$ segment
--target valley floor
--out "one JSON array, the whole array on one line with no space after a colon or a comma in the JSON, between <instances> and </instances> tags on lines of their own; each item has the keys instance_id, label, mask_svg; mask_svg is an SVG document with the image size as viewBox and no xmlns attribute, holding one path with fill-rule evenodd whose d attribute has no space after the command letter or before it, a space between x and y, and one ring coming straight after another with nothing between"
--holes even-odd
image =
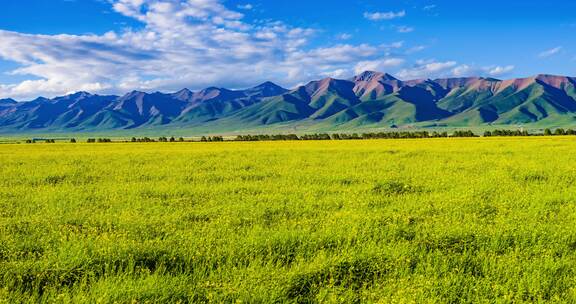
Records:
<instances>
[{"instance_id":1,"label":"valley floor","mask_svg":"<svg viewBox=\"0 0 576 304\"><path fill-rule=\"evenodd\" d=\"M576 301L576 145L573 137L535 137L527 138L498 138L297 142L153 143L0 145L0 302L141 302L347 303L572 302Z\"/></svg>"}]
</instances>

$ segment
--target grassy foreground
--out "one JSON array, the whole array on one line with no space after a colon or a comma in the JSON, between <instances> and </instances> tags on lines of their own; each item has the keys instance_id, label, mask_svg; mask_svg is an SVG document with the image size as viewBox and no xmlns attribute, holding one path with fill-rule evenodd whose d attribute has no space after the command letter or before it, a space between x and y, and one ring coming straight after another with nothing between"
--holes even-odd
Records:
<instances>
[{"instance_id":1,"label":"grassy foreground","mask_svg":"<svg viewBox=\"0 0 576 304\"><path fill-rule=\"evenodd\" d=\"M498 138L307 142L0 145L0 302L140 302L347 303L576 302L576 139L567 137L541 138Z\"/></svg>"}]
</instances>

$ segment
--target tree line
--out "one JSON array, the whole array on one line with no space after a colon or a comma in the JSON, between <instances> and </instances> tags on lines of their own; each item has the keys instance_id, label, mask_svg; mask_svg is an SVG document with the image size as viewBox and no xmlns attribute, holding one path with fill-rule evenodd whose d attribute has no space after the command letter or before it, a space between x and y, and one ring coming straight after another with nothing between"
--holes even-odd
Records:
<instances>
[{"instance_id":1,"label":"tree line","mask_svg":"<svg viewBox=\"0 0 576 304\"><path fill-rule=\"evenodd\" d=\"M404 132L389 132L367 133L355 133L349 134L343 133L339 134L339 133L330 134L326 133L310 134L299 136L295 134L288 134L284 135L280 134L276 135L239 135L233 140L238 141L277 141L300 140L356 140L379 139L408 139L431 138L465 137L478 137L471 131L456 131L450 135L446 132L441 132L415 131L412 132L406 131Z\"/></svg>"},{"instance_id":2,"label":"tree line","mask_svg":"<svg viewBox=\"0 0 576 304\"><path fill-rule=\"evenodd\" d=\"M270 134L248 135L239 135L232 139L226 139L222 136L203 136L198 140L185 139L182 137L161 137L157 138L143 137L142 138L132 137L129 142L137 143L158 142L213 142L236 141L242 142L249 141L296 141L300 140L304 141L311 140L358 140L381 139L409 139L432 138L453 138L480 137L470 130L457 130L450 134L448 132L408 131L384 132L360 133L320 133L300 135L294 134ZM523 136L572 136L576 135L576 130L559 128L553 130L549 129L545 129L543 133L531 133L525 130L508 130L504 129L500 130L485 131L482 137L500 137ZM110 143L114 141L109 138L87 138L86 143ZM56 139L27 139L25 143L34 143L38 142L55 143ZM75 144L77 139L73 138L68 141Z\"/></svg>"},{"instance_id":3,"label":"tree line","mask_svg":"<svg viewBox=\"0 0 576 304\"><path fill-rule=\"evenodd\" d=\"M571 136L576 135L576 130L570 129L557 128L553 132L550 128L546 128L543 133L530 133L525 130L502 130L484 131L484 137L500 137L521 136L525 136L523 137L530 136Z\"/></svg>"}]
</instances>

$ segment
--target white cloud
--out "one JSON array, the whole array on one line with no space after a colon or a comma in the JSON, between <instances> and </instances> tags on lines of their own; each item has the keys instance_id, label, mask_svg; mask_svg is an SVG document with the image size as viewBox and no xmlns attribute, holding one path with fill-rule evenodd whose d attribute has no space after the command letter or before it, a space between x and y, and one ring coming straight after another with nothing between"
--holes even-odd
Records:
<instances>
[{"instance_id":1,"label":"white cloud","mask_svg":"<svg viewBox=\"0 0 576 304\"><path fill-rule=\"evenodd\" d=\"M405 79L426 78L440 77L447 76L451 75L451 70L457 66L457 62L453 61L449 61L441 62L433 60L418 60L415 65L411 67L406 69L402 69L397 75L401 78Z\"/></svg>"},{"instance_id":2,"label":"white cloud","mask_svg":"<svg viewBox=\"0 0 576 304\"><path fill-rule=\"evenodd\" d=\"M404 26L397 26L396 28L397 32L402 33L409 33L414 31L415 29L414 27Z\"/></svg>"},{"instance_id":3,"label":"white cloud","mask_svg":"<svg viewBox=\"0 0 576 304\"><path fill-rule=\"evenodd\" d=\"M404 45L404 41L398 41L390 44L385 44L380 46L384 48L397 49L402 48Z\"/></svg>"},{"instance_id":4,"label":"white cloud","mask_svg":"<svg viewBox=\"0 0 576 304\"><path fill-rule=\"evenodd\" d=\"M457 77L476 77L480 76L489 77L498 77L506 75L513 71L516 67L512 65L503 66L495 65L479 67L473 65L463 64L459 65L452 69L452 76Z\"/></svg>"},{"instance_id":5,"label":"white cloud","mask_svg":"<svg viewBox=\"0 0 576 304\"><path fill-rule=\"evenodd\" d=\"M357 75L365 71L384 71L388 69L388 68L397 67L404 64L405 60L400 58L382 58L384 59L366 61L362 61L355 65L354 71Z\"/></svg>"},{"instance_id":6,"label":"white cloud","mask_svg":"<svg viewBox=\"0 0 576 304\"><path fill-rule=\"evenodd\" d=\"M503 66L495 65L479 67L473 65L463 64L459 65L452 69L452 76L457 77L476 77L480 76L491 77L498 77L506 75L513 71L516 67L512 65Z\"/></svg>"},{"instance_id":7,"label":"white cloud","mask_svg":"<svg viewBox=\"0 0 576 304\"><path fill-rule=\"evenodd\" d=\"M220 0L110 0L116 13L141 21L144 27L137 29L125 29L100 35L36 35L0 30L0 58L18 63L19 67L9 73L29 79L18 83L0 84L0 98L8 97L27 99L42 95L50 97L80 90L103 94L121 94L131 90L172 91L183 88L198 89L215 85L232 88L243 88L268 80L290 87L310 80L328 76L339 78L367 70L387 71L404 78L418 78L448 75L465 72L464 66L452 61L419 61L407 67L405 55L422 50L423 46L404 50L404 41L376 45L339 42L335 44L311 47L309 43L319 31L311 28L295 27L279 21L246 22L243 13L226 8ZM504 73L510 68L494 66L487 70L470 68L469 72L478 71L485 73ZM392 14L396 17L406 15L403 11Z\"/></svg>"},{"instance_id":8,"label":"white cloud","mask_svg":"<svg viewBox=\"0 0 576 304\"><path fill-rule=\"evenodd\" d=\"M423 7L424 12L425 11L429 11L433 10L437 8L437 5L431 4L433 5L427 5Z\"/></svg>"},{"instance_id":9,"label":"white cloud","mask_svg":"<svg viewBox=\"0 0 576 304\"><path fill-rule=\"evenodd\" d=\"M377 47L366 44L356 45L346 44L342 44L331 47L321 48L314 49L310 51L297 51L287 55L287 61L291 63L305 63L310 66L317 64L328 64L333 63L333 64L357 61L358 58L367 58L375 56L380 53L381 49Z\"/></svg>"},{"instance_id":10,"label":"white cloud","mask_svg":"<svg viewBox=\"0 0 576 304\"><path fill-rule=\"evenodd\" d=\"M389 20L405 17L406 15L406 11L402 10L403 11L395 12L365 12L364 15L365 18L372 21Z\"/></svg>"},{"instance_id":11,"label":"white cloud","mask_svg":"<svg viewBox=\"0 0 576 304\"><path fill-rule=\"evenodd\" d=\"M341 79L347 78L352 75L348 69L336 69L338 70L323 72L321 75L324 77L328 77L330 78Z\"/></svg>"},{"instance_id":12,"label":"white cloud","mask_svg":"<svg viewBox=\"0 0 576 304\"><path fill-rule=\"evenodd\" d=\"M423 45L419 45L410 48L406 50L406 54L411 54L420 52L426 49L427 47Z\"/></svg>"},{"instance_id":13,"label":"white cloud","mask_svg":"<svg viewBox=\"0 0 576 304\"><path fill-rule=\"evenodd\" d=\"M347 33L343 33L339 35L336 37L340 40L348 40L352 38L354 36L351 34Z\"/></svg>"},{"instance_id":14,"label":"white cloud","mask_svg":"<svg viewBox=\"0 0 576 304\"><path fill-rule=\"evenodd\" d=\"M311 48L308 43L317 33L315 29L295 27L276 21L249 23L244 21L243 14L229 9L218 0L111 0L114 11L143 23L143 28L135 30L131 29L99 35L33 35L0 30L0 58L18 63L21 67L11 72L31 79L20 83L0 85L0 97L30 98L40 95L50 97L84 89L96 93L109 93L120 94L132 89L169 91L187 87L195 89L216 85L234 88L251 86L265 80L270 80L289 86L335 71L344 70L352 71L357 63L382 58L394 48L401 48L402 44L394 43L388 45L342 44Z\"/></svg>"},{"instance_id":15,"label":"white cloud","mask_svg":"<svg viewBox=\"0 0 576 304\"><path fill-rule=\"evenodd\" d=\"M546 50L544 51L539 54L538 57L543 58L548 58L553 56L561 52L563 48L562 46L559 46L548 50Z\"/></svg>"},{"instance_id":16,"label":"white cloud","mask_svg":"<svg viewBox=\"0 0 576 304\"><path fill-rule=\"evenodd\" d=\"M474 73L474 69L469 65L464 64L457 66L452 69L452 75L455 77L464 77L469 76Z\"/></svg>"},{"instance_id":17,"label":"white cloud","mask_svg":"<svg viewBox=\"0 0 576 304\"><path fill-rule=\"evenodd\" d=\"M482 76L489 77L497 77L509 74L511 72L516 68L512 65L501 66L495 65L479 67L473 64L459 64L455 61L444 61L444 62L433 60L418 60L414 66L410 68L402 69L398 74L398 76L405 79L422 78L458 77L478 77Z\"/></svg>"},{"instance_id":18,"label":"white cloud","mask_svg":"<svg viewBox=\"0 0 576 304\"><path fill-rule=\"evenodd\" d=\"M505 75L511 72L515 69L515 66L511 65L507 65L509 66L494 66L485 68L485 72L486 71L488 75L495 77Z\"/></svg>"},{"instance_id":19,"label":"white cloud","mask_svg":"<svg viewBox=\"0 0 576 304\"><path fill-rule=\"evenodd\" d=\"M241 4L237 6L238 9L245 10L251 10L255 7L251 4Z\"/></svg>"}]
</instances>

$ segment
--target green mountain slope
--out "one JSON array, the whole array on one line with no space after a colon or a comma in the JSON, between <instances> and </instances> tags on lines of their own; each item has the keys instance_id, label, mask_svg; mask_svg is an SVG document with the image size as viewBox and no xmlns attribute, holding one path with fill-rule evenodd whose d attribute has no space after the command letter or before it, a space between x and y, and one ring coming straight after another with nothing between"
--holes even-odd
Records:
<instances>
[{"instance_id":1,"label":"green mountain slope","mask_svg":"<svg viewBox=\"0 0 576 304\"><path fill-rule=\"evenodd\" d=\"M53 132L89 132L108 131L153 132L188 131L194 133L292 130L305 131L328 130L367 129L438 126L449 127L483 127L513 125L572 127L576 119L576 78L548 75L539 75L528 78L504 80L477 77L418 80L400 80L388 74L368 71L347 80L327 78L309 83L291 90L287 90L269 82L244 90L231 90L214 87L195 92L185 89L172 94L132 92L123 96L100 96L82 92L52 99L41 98L28 102L16 102L10 99L0 100L0 133Z\"/></svg>"}]
</instances>

